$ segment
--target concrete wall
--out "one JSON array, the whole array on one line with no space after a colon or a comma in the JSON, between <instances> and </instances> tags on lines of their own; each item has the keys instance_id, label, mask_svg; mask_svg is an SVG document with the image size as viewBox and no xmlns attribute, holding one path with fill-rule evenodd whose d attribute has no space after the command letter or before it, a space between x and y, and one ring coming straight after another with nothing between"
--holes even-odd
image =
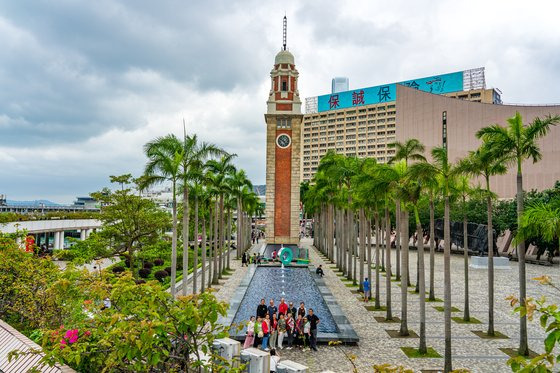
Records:
<instances>
[{"instance_id":1,"label":"concrete wall","mask_svg":"<svg viewBox=\"0 0 560 373\"><path fill-rule=\"evenodd\" d=\"M397 85L397 94L396 135L397 141L403 142L410 138L416 138L426 146L426 153L429 154L431 147L442 145L442 112L447 110L447 132L448 138L449 160L454 162L479 146L481 142L475 135L478 130L491 124L506 125L506 120L514 115L517 111L521 114L524 123L528 124L536 117L544 117L549 114L560 115L560 105L547 106L496 105L473 102L436 95ZM540 190L552 187L556 180L560 180L560 125L553 128L545 138L539 141L543 156L542 160L535 164L528 160L523 163L523 182L524 190L536 189ZM513 198L516 192L515 167L506 175L498 176L491 178L491 188L501 198Z\"/></svg>"}]
</instances>

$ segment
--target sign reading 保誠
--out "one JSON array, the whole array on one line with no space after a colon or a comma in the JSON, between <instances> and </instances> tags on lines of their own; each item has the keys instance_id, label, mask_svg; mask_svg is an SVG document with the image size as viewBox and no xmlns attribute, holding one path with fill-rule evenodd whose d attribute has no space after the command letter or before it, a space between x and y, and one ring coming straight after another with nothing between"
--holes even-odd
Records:
<instances>
[{"instance_id":1,"label":"sign reading \u4fdd\u8aa0","mask_svg":"<svg viewBox=\"0 0 560 373\"><path fill-rule=\"evenodd\" d=\"M404 85L419 90L436 94L440 94L461 91L463 90L463 71L453 73L438 75L430 77L415 79L402 82L383 85L373 87L363 88L353 90L318 96L318 112L340 109L379 103L396 101L396 84Z\"/></svg>"}]
</instances>

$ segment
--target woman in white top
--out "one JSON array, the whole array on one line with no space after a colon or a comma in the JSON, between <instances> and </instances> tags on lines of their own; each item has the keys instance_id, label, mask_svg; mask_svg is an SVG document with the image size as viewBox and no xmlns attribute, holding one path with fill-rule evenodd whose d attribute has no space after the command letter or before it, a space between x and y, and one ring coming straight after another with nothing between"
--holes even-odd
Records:
<instances>
[{"instance_id":1,"label":"woman in white top","mask_svg":"<svg viewBox=\"0 0 560 373\"><path fill-rule=\"evenodd\" d=\"M245 349L249 347L252 347L254 340L255 317L256 316L251 316L247 326L247 334L243 347Z\"/></svg>"}]
</instances>

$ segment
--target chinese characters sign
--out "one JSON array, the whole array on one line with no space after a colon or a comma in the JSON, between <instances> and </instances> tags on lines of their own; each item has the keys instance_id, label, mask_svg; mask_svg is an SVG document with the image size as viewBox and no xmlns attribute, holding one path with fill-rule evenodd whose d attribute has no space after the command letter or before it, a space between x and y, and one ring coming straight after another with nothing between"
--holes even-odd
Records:
<instances>
[{"instance_id":1,"label":"chinese characters sign","mask_svg":"<svg viewBox=\"0 0 560 373\"><path fill-rule=\"evenodd\" d=\"M396 100L396 84L400 84L423 91L435 94L463 91L463 72L457 72L448 74L410 80L402 82L342 92L338 92L334 94L323 95L318 97L318 110L319 112L353 107L386 102L391 102Z\"/></svg>"}]
</instances>

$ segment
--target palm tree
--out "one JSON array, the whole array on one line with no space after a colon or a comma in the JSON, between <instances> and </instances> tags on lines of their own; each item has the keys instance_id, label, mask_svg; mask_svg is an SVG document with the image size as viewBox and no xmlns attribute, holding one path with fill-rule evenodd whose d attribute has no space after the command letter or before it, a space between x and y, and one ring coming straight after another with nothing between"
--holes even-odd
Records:
<instances>
[{"instance_id":1,"label":"palm tree","mask_svg":"<svg viewBox=\"0 0 560 373\"><path fill-rule=\"evenodd\" d=\"M386 276L386 320L392 320L391 293L391 259L390 244L391 234L390 213L389 208L391 201L391 196L396 185L400 177L395 168L384 164L380 164L372 170L365 169L369 171L372 178L376 180L375 188L377 189L379 198L384 201L385 233L386 260L385 264Z\"/></svg>"},{"instance_id":2,"label":"palm tree","mask_svg":"<svg viewBox=\"0 0 560 373\"><path fill-rule=\"evenodd\" d=\"M426 332L425 295L425 278L424 259L423 236L423 231L418 210L418 204L422 194L422 183L417 179L412 179L408 174L403 189L402 187L399 193L403 201L409 204L413 211L416 227L418 263L417 269L418 271L418 284L420 300L419 308L420 318L420 331L419 353L423 354L427 353L426 338ZM406 221L402 224L408 226L408 221ZM407 234L404 238L408 238ZM408 329L404 331L408 333ZM402 334L403 330L401 330L401 336Z\"/></svg>"},{"instance_id":3,"label":"palm tree","mask_svg":"<svg viewBox=\"0 0 560 373\"><path fill-rule=\"evenodd\" d=\"M424 153L425 149L424 145L419 140L412 138L403 143L399 142L394 142L395 154L390 161L390 163L397 161L404 160L405 169L408 166L408 161L425 162L426 160L422 153ZM395 212L396 220L395 218L396 225L395 229L397 233L395 242L396 246L396 279L400 281L401 273L400 262L401 238L399 233L400 231L401 207L399 199L396 197L395 204L396 208ZM410 286L410 277L407 275L407 286ZM407 274L410 272L408 266L406 267Z\"/></svg>"},{"instance_id":4,"label":"palm tree","mask_svg":"<svg viewBox=\"0 0 560 373\"><path fill-rule=\"evenodd\" d=\"M521 220L521 224L516 237L516 243L529 237L536 236L541 236L546 242L551 242L555 239L560 240L560 201L556 201L547 203L540 201L528 206L524 212Z\"/></svg>"},{"instance_id":5,"label":"palm tree","mask_svg":"<svg viewBox=\"0 0 560 373\"><path fill-rule=\"evenodd\" d=\"M225 152L215 146L205 142L199 143L197 135L188 136L185 129L183 139L180 143L181 152L180 175L183 186L183 230L182 234L183 240L183 277L185 285L188 274L188 260L189 238L189 189L188 185L192 178L200 174L202 168L207 157L214 155L219 155ZM187 286L182 286L182 294L187 296Z\"/></svg>"},{"instance_id":6,"label":"palm tree","mask_svg":"<svg viewBox=\"0 0 560 373\"><path fill-rule=\"evenodd\" d=\"M231 162L236 155L234 154L222 155L219 160L209 160L206 164L207 169L214 174L213 185L217 190L219 197L219 217L217 241L218 249L220 254L218 267L219 269L218 277L222 279L222 274L225 269L225 260L224 251L225 241L224 226L225 228L224 219L224 200L226 193L231 191L228 176L236 171L235 168Z\"/></svg>"},{"instance_id":7,"label":"palm tree","mask_svg":"<svg viewBox=\"0 0 560 373\"><path fill-rule=\"evenodd\" d=\"M446 147L434 147L431 152L433 163L422 162L414 164L410 168L410 174L413 179L419 180L423 180L434 175L439 176L442 180L443 186L444 208L444 335L445 342L444 365L444 371L449 373L452 369L451 338L451 284L450 261L451 248L450 237L450 219L449 215L450 203L450 180L455 172L448 160L448 153Z\"/></svg>"},{"instance_id":8,"label":"palm tree","mask_svg":"<svg viewBox=\"0 0 560 373\"><path fill-rule=\"evenodd\" d=\"M464 261L464 312L463 319L466 323L470 321L469 294L469 273L468 266L469 268L468 257L468 237L467 206L466 207L467 199L473 194L473 190L470 184L470 180L466 175L462 175L457 178L455 185L455 191L460 199L463 213L463 239Z\"/></svg>"},{"instance_id":9,"label":"palm tree","mask_svg":"<svg viewBox=\"0 0 560 373\"><path fill-rule=\"evenodd\" d=\"M242 206L242 196L241 191L245 186L251 189L253 188L251 183L248 178L244 170L239 170L231 173L228 177L227 181L231 188L231 194L236 197L237 205L236 209L237 211L236 228L237 236L236 238L237 254L236 256L238 260L242 254L242 236L241 232L243 231Z\"/></svg>"},{"instance_id":10,"label":"palm tree","mask_svg":"<svg viewBox=\"0 0 560 373\"><path fill-rule=\"evenodd\" d=\"M531 158L534 164L542 158L542 154L539 147L538 140L546 135L552 126L554 126L560 122L560 115L551 116L549 115L543 119L535 118L533 122L525 127L520 114L517 111L515 115L507 120L509 126L505 127L495 124L477 131L477 137L482 139L487 146L503 155L506 164L515 164L517 167L517 193L516 197L517 203L517 207L518 225L521 225L521 220L523 212L523 190L522 167L523 160ZM521 304L525 303L526 295L525 244L523 241L518 243L517 249L519 265L520 297ZM518 353L523 356L529 356L529 349L527 339L527 321L526 314L520 318L520 336L519 349Z\"/></svg>"},{"instance_id":11,"label":"palm tree","mask_svg":"<svg viewBox=\"0 0 560 373\"><path fill-rule=\"evenodd\" d=\"M177 190L177 185L180 175L180 166L183 156L179 140L173 135L168 135L163 137L159 137L149 142L144 145L144 151L148 159L145 169L143 181L143 187L170 181L172 188L172 243L171 266L171 294L175 297L176 291L177 243L177 200L176 196ZM187 287L183 285L183 290Z\"/></svg>"},{"instance_id":12,"label":"palm tree","mask_svg":"<svg viewBox=\"0 0 560 373\"><path fill-rule=\"evenodd\" d=\"M494 270L493 257L494 249L493 244L492 199L492 194L490 186L490 177L496 175L505 174L507 171L500 156L496 151L484 146L474 151L470 152L468 156L460 161L457 168L457 172L475 177L484 177L486 190L483 194L487 201L487 230L488 252L488 328L487 333L490 337L495 335L494 322Z\"/></svg>"}]
</instances>

